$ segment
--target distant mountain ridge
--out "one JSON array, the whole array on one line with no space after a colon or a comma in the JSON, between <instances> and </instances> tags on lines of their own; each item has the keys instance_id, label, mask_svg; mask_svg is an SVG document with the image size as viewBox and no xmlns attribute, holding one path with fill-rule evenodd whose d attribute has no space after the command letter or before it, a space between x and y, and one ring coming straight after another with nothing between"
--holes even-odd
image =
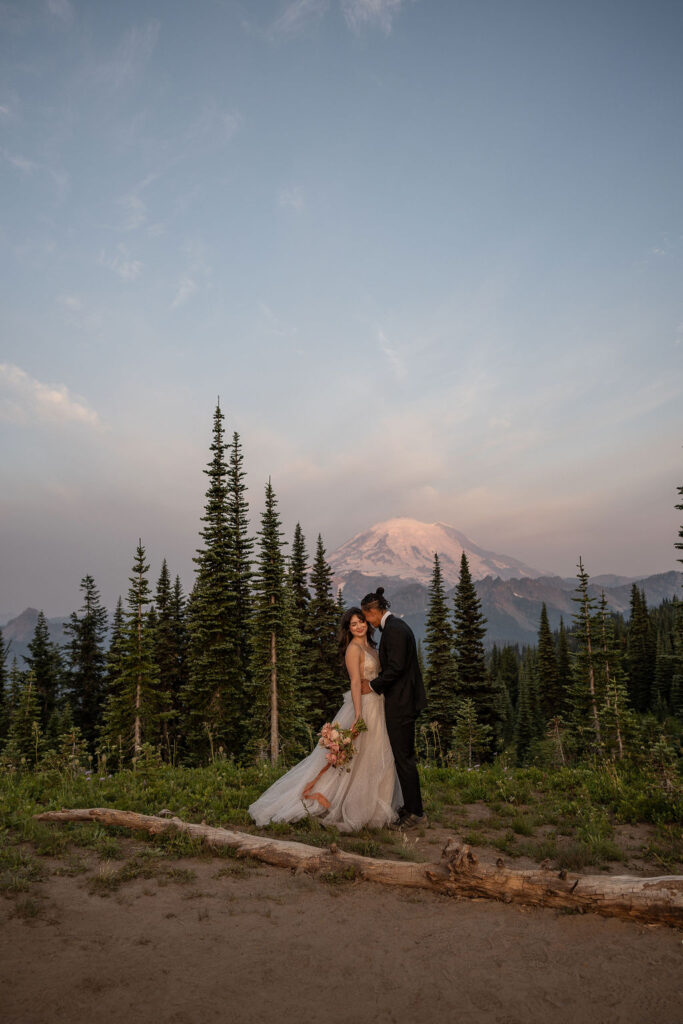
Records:
<instances>
[{"instance_id":1,"label":"distant mountain ridge","mask_svg":"<svg viewBox=\"0 0 683 1024\"><path fill-rule=\"evenodd\" d=\"M461 553L465 549L487 624L486 646L505 643L536 644L541 605L546 603L551 628L557 629L561 616L568 625L576 608L572 600L577 583L576 578L565 578L535 569L510 556L497 554L480 547L455 528L442 523L426 524L409 518L398 518L379 523L349 540L329 556L335 587L342 586L345 605L359 604L362 596L384 585L393 611L406 619L420 639L424 634L434 551L439 553L450 608L458 577ZM636 582L644 592L649 608L675 596L682 598L683 572L672 571L638 578L607 573L590 579L589 591L597 598L604 589L608 607L628 616L632 583ZM4 640L10 643L8 667L15 655L21 669L37 622L38 610L30 607L1 626ZM60 645L66 642L63 627L68 618L48 618L50 637Z\"/></svg>"},{"instance_id":2,"label":"distant mountain ridge","mask_svg":"<svg viewBox=\"0 0 683 1024\"><path fill-rule=\"evenodd\" d=\"M485 643L487 647L508 643L526 645L536 645L542 603L546 604L551 629L558 629L561 617L569 627L575 610L573 600L577 579L554 577L511 580L488 577L474 582L483 613L487 621ZM346 606L357 605L365 594L384 586L392 611L405 619L420 639L424 638L426 616L429 602L428 588L421 582L383 576L371 576L360 573L351 573L344 580L343 595ZM644 591L648 606L653 607L675 596L682 598L683 573L673 571L638 579L638 586ZM610 609L628 616L632 581L612 588L589 583L589 593L598 599L603 590ZM455 587L446 589L447 604L452 610ZM335 581L340 586L343 580L336 576Z\"/></svg>"},{"instance_id":3,"label":"distant mountain ridge","mask_svg":"<svg viewBox=\"0 0 683 1024\"><path fill-rule=\"evenodd\" d=\"M27 667L23 657L29 654L28 644L32 640L39 613L38 609L29 607L1 626L4 643L10 645L6 664L9 669L13 659L16 656L19 669ZM61 645L65 644L68 639L62 628L69 618L56 617L47 619L48 629L51 640Z\"/></svg>"},{"instance_id":4,"label":"distant mountain ridge","mask_svg":"<svg viewBox=\"0 0 683 1024\"><path fill-rule=\"evenodd\" d=\"M363 596L383 585L393 611L406 619L418 637L423 637L434 553L438 552L450 607L459 573L461 553L465 551L487 623L486 645L506 643L535 644L542 604L546 603L551 629L559 628L560 617L569 625L575 609L572 599L577 583L576 578L565 578L532 568L510 556L497 554L480 547L455 528L442 523L426 524L405 517L379 523L349 540L329 556L336 586L342 586L345 605L358 604ZM604 589L609 608L628 616L632 583L637 582L651 607L682 593L683 573L673 571L642 577L630 577L606 573L590 580L590 593L597 598Z\"/></svg>"}]
</instances>

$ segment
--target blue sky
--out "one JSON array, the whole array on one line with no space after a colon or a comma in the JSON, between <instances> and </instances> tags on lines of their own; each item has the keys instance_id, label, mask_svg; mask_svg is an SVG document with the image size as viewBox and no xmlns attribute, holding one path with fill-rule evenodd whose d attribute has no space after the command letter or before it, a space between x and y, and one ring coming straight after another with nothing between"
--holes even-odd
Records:
<instances>
[{"instance_id":1,"label":"blue sky","mask_svg":"<svg viewBox=\"0 0 683 1024\"><path fill-rule=\"evenodd\" d=\"M79 578L91 571L109 605L125 590L135 545L142 536L156 577L163 555L189 589L204 492L212 413L219 394L228 430L241 433L255 518L270 474L288 534L299 519L311 544L320 530L329 550L378 520L400 515L453 524L483 546L570 576L580 553L590 573L646 574L675 568L676 486L683 482L681 462L681 357L683 353L683 88L681 3L388 0L119 1L11 0L0 5L0 279L1 285L0 416L4 468L0 504L0 614L33 604L56 616L77 607Z\"/></svg>"}]
</instances>

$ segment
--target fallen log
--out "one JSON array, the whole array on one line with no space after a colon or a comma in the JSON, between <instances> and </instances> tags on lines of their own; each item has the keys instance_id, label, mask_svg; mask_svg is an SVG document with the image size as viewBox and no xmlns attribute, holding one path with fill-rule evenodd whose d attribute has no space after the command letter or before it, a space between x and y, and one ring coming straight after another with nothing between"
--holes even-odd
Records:
<instances>
[{"instance_id":1,"label":"fallen log","mask_svg":"<svg viewBox=\"0 0 683 1024\"><path fill-rule=\"evenodd\" d=\"M339 850L335 843L324 849L297 842L275 839L207 825L186 822L177 817L160 817L112 808L80 808L45 812L34 815L37 820L56 823L96 821L106 825L124 827L156 834L177 830L199 838L210 846L228 846L242 856L250 856L270 864L316 875L349 873L354 877L385 884L414 887L452 896L490 898L505 902L562 909L583 913L588 912L651 923L658 922L683 928L683 876L636 877L632 876L588 876L553 870L545 862L537 869L523 870L507 868L500 857L494 865L481 863L469 847L453 836L444 846L440 863L422 863L371 858Z\"/></svg>"}]
</instances>

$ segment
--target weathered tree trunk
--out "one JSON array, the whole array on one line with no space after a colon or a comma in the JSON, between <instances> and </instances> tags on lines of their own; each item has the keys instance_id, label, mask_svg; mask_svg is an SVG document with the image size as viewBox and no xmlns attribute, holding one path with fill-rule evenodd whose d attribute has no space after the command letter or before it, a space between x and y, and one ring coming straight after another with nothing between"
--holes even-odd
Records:
<instances>
[{"instance_id":1,"label":"weathered tree trunk","mask_svg":"<svg viewBox=\"0 0 683 1024\"><path fill-rule=\"evenodd\" d=\"M45 812L34 816L37 820L54 822L89 821L147 831L153 834L176 829L198 837L210 845L231 847L241 855L251 856L271 864L311 873L338 873L352 869L356 877L387 884L421 888L461 897L486 897L512 903L568 909L578 912L594 911L601 914L648 922L661 922L683 928L683 876L663 876L648 878L625 876L584 876L554 871L544 865L532 870L508 869L500 857L495 865L480 864L468 846L455 838L447 840L440 863L420 863L369 858L339 850L334 843L327 849L184 821L176 817L166 818L110 808L87 808Z\"/></svg>"}]
</instances>

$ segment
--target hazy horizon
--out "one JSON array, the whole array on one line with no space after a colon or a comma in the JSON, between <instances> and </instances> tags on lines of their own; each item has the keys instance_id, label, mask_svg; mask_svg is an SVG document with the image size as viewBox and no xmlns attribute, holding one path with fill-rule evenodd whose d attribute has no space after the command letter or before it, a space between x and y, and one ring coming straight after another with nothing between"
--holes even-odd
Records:
<instances>
[{"instance_id":1,"label":"hazy horizon","mask_svg":"<svg viewBox=\"0 0 683 1024\"><path fill-rule=\"evenodd\" d=\"M642 576L675 569L681 460L683 211L681 114L683 5L616 0L563 6L434 0L197 0L124 0L112 6L74 0L9 0L0 7L0 266L1 270L0 433L4 456L0 505L0 615L38 606L53 618L79 608L81 576L92 574L109 609L126 590L137 539L143 538L155 582L163 556L189 591L203 505L213 410L219 394L227 433L241 433L255 533L267 478L272 478L288 540L299 519L311 550L319 531L329 552L374 523L400 515L451 524L481 546L567 578L581 555L590 575Z\"/></svg>"}]
</instances>

